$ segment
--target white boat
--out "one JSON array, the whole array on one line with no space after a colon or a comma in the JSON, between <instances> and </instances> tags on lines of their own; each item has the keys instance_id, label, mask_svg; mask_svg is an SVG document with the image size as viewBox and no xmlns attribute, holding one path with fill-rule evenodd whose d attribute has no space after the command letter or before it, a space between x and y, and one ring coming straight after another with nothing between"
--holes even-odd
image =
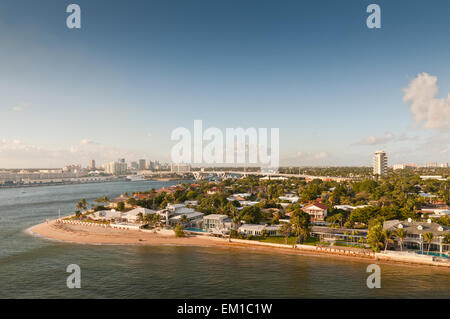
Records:
<instances>
[{"instance_id":1,"label":"white boat","mask_svg":"<svg viewBox=\"0 0 450 319\"><path fill-rule=\"evenodd\" d=\"M128 180L135 182L133 181L142 181L147 180L141 175L130 175L126 177Z\"/></svg>"}]
</instances>

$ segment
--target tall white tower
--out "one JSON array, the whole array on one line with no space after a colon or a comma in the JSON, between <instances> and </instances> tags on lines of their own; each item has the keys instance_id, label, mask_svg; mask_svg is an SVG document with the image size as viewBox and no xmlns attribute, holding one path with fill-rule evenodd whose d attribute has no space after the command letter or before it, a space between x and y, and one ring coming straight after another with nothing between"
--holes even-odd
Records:
<instances>
[{"instance_id":1,"label":"tall white tower","mask_svg":"<svg viewBox=\"0 0 450 319\"><path fill-rule=\"evenodd\" d=\"M387 157L385 152L383 151L376 151L374 155L373 162L373 173L374 175L385 176L387 175Z\"/></svg>"}]
</instances>

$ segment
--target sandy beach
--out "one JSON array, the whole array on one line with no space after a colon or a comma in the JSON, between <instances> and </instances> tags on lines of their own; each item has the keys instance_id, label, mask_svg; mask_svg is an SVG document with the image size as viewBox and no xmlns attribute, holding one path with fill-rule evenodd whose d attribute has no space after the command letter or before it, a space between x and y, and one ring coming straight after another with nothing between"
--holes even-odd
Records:
<instances>
[{"instance_id":1,"label":"sandy beach","mask_svg":"<svg viewBox=\"0 0 450 319\"><path fill-rule=\"evenodd\" d=\"M58 223L55 221L50 221L47 223L43 223L28 229L34 234L50 239L74 243L95 244L137 245L174 245L197 246L202 246L223 245L227 241L218 239L211 239L200 236L177 237L155 233L131 230L125 230L92 226L77 225Z\"/></svg>"},{"instance_id":2,"label":"sandy beach","mask_svg":"<svg viewBox=\"0 0 450 319\"><path fill-rule=\"evenodd\" d=\"M276 253L324 257L322 258L344 259L357 261L374 262L376 259L349 255L333 254L327 252L279 247L265 246L254 243L231 242L227 239L205 236L188 235L184 237L177 237L174 235L140 231L116 229L91 226L58 223L54 220L31 227L27 231L33 235L37 235L46 239L81 244L106 245L132 245L163 246L167 245L209 247L245 249L248 251L255 251L269 253ZM377 263L390 264L399 264L413 266L418 264L408 262L392 260L377 260ZM421 266L434 266L424 264Z\"/></svg>"},{"instance_id":3,"label":"sandy beach","mask_svg":"<svg viewBox=\"0 0 450 319\"><path fill-rule=\"evenodd\" d=\"M177 237L174 235L170 235L148 232L107 228L100 227L58 223L54 220L31 227L28 231L32 234L40 236L47 239L80 244L113 245L137 245L160 246L168 245L210 247L225 248L239 248L249 250L256 250L260 251L302 255L313 255L337 258L349 258L354 259L367 260L366 258L362 258L346 256L331 256L323 252L307 251L297 249L278 247L261 246L253 244L230 242L226 239L207 236L188 235L184 237Z\"/></svg>"}]
</instances>

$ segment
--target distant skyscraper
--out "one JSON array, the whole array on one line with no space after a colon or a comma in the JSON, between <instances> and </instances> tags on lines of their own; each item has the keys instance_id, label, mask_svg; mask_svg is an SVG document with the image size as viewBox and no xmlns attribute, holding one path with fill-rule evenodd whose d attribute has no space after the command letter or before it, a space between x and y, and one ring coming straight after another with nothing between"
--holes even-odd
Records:
<instances>
[{"instance_id":1,"label":"distant skyscraper","mask_svg":"<svg viewBox=\"0 0 450 319\"><path fill-rule=\"evenodd\" d=\"M145 170L146 168L146 160L144 159L140 159L139 162L139 170Z\"/></svg>"},{"instance_id":2,"label":"distant skyscraper","mask_svg":"<svg viewBox=\"0 0 450 319\"><path fill-rule=\"evenodd\" d=\"M191 168L189 164L178 164L172 163L171 166L171 172L176 173L189 173Z\"/></svg>"},{"instance_id":3,"label":"distant skyscraper","mask_svg":"<svg viewBox=\"0 0 450 319\"><path fill-rule=\"evenodd\" d=\"M105 173L116 175L122 175L126 174L127 170L127 166L126 163L119 161L117 162L113 162L107 163L104 165L105 171Z\"/></svg>"},{"instance_id":4,"label":"distant skyscraper","mask_svg":"<svg viewBox=\"0 0 450 319\"><path fill-rule=\"evenodd\" d=\"M138 169L139 167L137 162L135 161L131 162L131 165L130 165L132 169Z\"/></svg>"},{"instance_id":5,"label":"distant skyscraper","mask_svg":"<svg viewBox=\"0 0 450 319\"><path fill-rule=\"evenodd\" d=\"M95 164L95 160L91 160L90 162L89 169L91 170L95 170L96 168Z\"/></svg>"},{"instance_id":6,"label":"distant skyscraper","mask_svg":"<svg viewBox=\"0 0 450 319\"><path fill-rule=\"evenodd\" d=\"M383 151L376 151L374 155L373 162L373 173L374 175L385 176L387 175L387 157L385 152Z\"/></svg>"}]
</instances>

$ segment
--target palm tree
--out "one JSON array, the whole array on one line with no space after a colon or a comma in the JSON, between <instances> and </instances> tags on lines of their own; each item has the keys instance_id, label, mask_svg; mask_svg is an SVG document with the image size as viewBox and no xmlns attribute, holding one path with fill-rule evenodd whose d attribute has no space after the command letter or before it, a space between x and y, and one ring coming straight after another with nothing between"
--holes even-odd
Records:
<instances>
[{"instance_id":1,"label":"palm tree","mask_svg":"<svg viewBox=\"0 0 450 319\"><path fill-rule=\"evenodd\" d=\"M187 217L185 216L187 215L182 215L180 219L180 221L183 225L187 223L188 221Z\"/></svg>"},{"instance_id":2,"label":"palm tree","mask_svg":"<svg viewBox=\"0 0 450 319\"><path fill-rule=\"evenodd\" d=\"M392 240L393 234L390 230L385 229L387 230L383 230L382 234L383 236L385 246L384 250L386 253L389 243L393 243L393 238Z\"/></svg>"},{"instance_id":3,"label":"palm tree","mask_svg":"<svg viewBox=\"0 0 450 319\"><path fill-rule=\"evenodd\" d=\"M428 232L423 235L424 242L425 240L428 244L427 255L429 255L429 252L431 244L432 241L434 236L433 235L431 232Z\"/></svg>"},{"instance_id":4,"label":"palm tree","mask_svg":"<svg viewBox=\"0 0 450 319\"><path fill-rule=\"evenodd\" d=\"M291 233L292 227L290 223L283 223L280 229L280 233L285 237L285 243L287 246L288 242L288 239Z\"/></svg>"},{"instance_id":5,"label":"palm tree","mask_svg":"<svg viewBox=\"0 0 450 319\"><path fill-rule=\"evenodd\" d=\"M86 210L87 208L87 203L86 199L82 199L76 204L75 209L79 209Z\"/></svg>"},{"instance_id":6,"label":"palm tree","mask_svg":"<svg viewBox=\"0 0 450 319\"><path fill-rule=\"evenodd\" d=\"M406 239L407 233L404 229L400 228L399 227L396 231L395 236L396 237L399 239L400 246L401 248L401 252L403 249L403 241L405 237Z\"/></svg>"},{"instance_id":7,"label":"palm tree","mask_svg":"<svg viewBox=\"0 0 450 319\"><path fill-rule=\"evenodd\" d=\"M233 224L235 229L238 229L240 225L240 218L238 214L235 214L232 220Z\"/></svg>"}]
</instances>

